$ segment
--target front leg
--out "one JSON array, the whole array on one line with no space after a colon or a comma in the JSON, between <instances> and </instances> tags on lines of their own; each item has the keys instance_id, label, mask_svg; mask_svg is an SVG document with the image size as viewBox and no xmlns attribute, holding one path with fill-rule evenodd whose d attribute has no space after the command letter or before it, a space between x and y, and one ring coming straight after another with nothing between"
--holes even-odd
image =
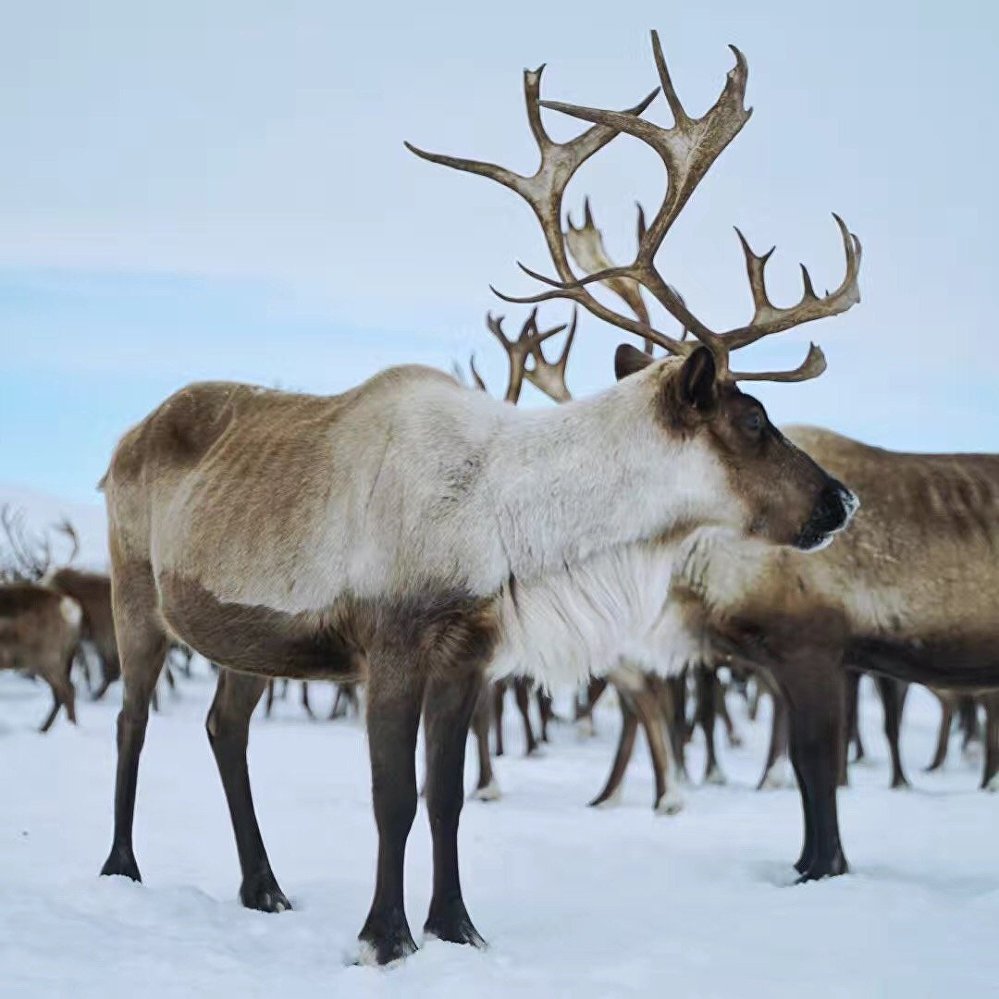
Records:
<instances>
[{"instance_id":1,"label":"front leg","mask_svg":"<svg viewBox=\"0 0 999 999\"><path fill-rule=\"evenodd\" d=\"M424 930L426 935L452 942L484 947L485 942L472 923L464 904L459 877L457 834L463 799L464 762L469 724L480 697L482 678L477 671L470 669L462 675L431 679L427 687L424 712L428 772L426 790L427 805L433 844L433 893Z\"/></svg>"},{"instance_id":2,"label":"front leg","mask_svg":"<svg viewBox=\"0 0 999 999\"><path fill-rule=\"evenodd\" d=\"M849 869L840 842L836 797L841 762L844 712L843 676L836 662L817 657L807 663L800 660L789 664L788 675L780 679L787 697L790 723L790 755L798 780L805 815L806 841L799 863L800 882L844 874Z\"/></svg>"},{"instance_id":3,"label":"front leg","mask_svg":"<svg viewBox=\"0 0 999 999\"><path fill-rule=\"evenodd\" d=\"M379 840L375 893L369 913L359 936L362 946L362 959L384 964L406 957L417 949L406 918L404 906L404 869L406 844L417 807L415 752L425 681L419 666L400 655L383 655L372 658L368 686L367 718L374 812ZM467 721L462 738L467 734Z\"/></svg>"}]
</instances>

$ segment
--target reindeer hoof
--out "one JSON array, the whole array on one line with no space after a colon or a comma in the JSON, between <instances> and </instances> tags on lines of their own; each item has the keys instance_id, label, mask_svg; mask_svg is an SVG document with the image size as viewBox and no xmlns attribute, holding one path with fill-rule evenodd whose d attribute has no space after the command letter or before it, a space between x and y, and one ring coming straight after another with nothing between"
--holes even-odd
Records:
<instances>
[{"instance_id":1,"label":"reindeer hoof","mask_svg":"<svg viewBox=\"0 0 999 999\"><path fill-rule=\"evenodd\" d=\"M999 792L999 773L992 776L989 780L983 783L982 790L993 793Z\"/></svg>"},{"instance_id":2,"label":"reindeer hoof","mask_svg":"<svg viewBox=\"0 0 999 999\"><path fill-rule=\"evenodd\" d=\"M482 801L493 801L498 800L501 796L501 790L494 776L486 786L478 788L471 793L471 798Z\"/></svg>"},{"instance_id":3,"label":"reindeer hoof","mask_svg":"<svg viewBox=\"0 0 999 999\"><path fill-rule=\"evenodd\" d=\"M101 876L124 876L135 882L141 882L141 876L134 855L131 851L121 851L113 849L100 872Z\"/></svg>"},{"instance_id":4,"label":"reindeer hoof","mask_svg":"<svg viewBox=\"0 0 999 999\"><path fill-rule=\"evenodd\" d=\"M374 917L370 915L359 936L360 945L357 964L384 966L408 957L418 949L413 939L404 913L400 911L384 917Z\"/></svg>"},{"instance_id":5,"label":"reindeer hoof","mask_svg":"<svg viewBox=\"0 0 999 999\"><path fill-rule=\"evenodd\" d=\"M831 858L813 860L807 868L801 872L795 883L801 884L826 878L840 876L848 873L848 865L841 851Z\"/></svg>"},{"instance_id":6,"label":"reindeer hoof","mask_svg":"<svg viewBox=\"0 0 999 999\"><path fill-rule=\"evenodd\" d=\"M667 815L671 816L680 813L684 807L684 799L678 794L672 791L666 793L656 804L654 808L655 813L661 815Z\"/></svg>"},{"instance_id":7,"label":"reindeer hoof","mask_svg":"<svg viewBox=\"0 0 999 999\"><path fill-rule=\"evenodd\" d=\"M250 882L244 882L240 889L240 901L244 907L267 913L278 913L292 910L292 905L277 884L272 874L262 876Z\"/></svg>"},{"instance_id":8,"label":"reindeer hoof","mask_svg":"<svg viewBox=\"0 0 999 999\"><path fill-rule=\"evenodd\" d=\"M724 774L719 768L715 767L705 774L704 783L708 785L719 786L723 786L727 784L727 779Z\"/></svg>"},{"instance_id":9,"label":"reindeer hoof","mask_svg":"<svg viewBox=\"0 0 999 999\"><path fill-rule=\"evenodd\" d=\"M426 938L438 939L453 943L470 945L483 950L488 945L475 928L460 898L441 908L436 909L432 906L424 927L424 934Z\"/></svg>"}]
</instances>

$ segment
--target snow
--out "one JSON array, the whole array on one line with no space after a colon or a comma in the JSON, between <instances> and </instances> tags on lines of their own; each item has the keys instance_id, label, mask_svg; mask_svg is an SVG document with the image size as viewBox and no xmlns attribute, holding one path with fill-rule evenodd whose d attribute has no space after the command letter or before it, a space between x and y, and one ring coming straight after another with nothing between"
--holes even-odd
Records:
<instances>
[{"instance_id":1,"label":"snow","mask_svg":"<svg viewBox=\"0 0 999 999\"><path fill-rule=\"evenodd\" d=\"M646 995L899 996L991 993L999 976L999 862L994 845L999 797L976 790L979 764L962 760L955 740L945 772L926 776L918 769L930 759L938 712L930 695L914 690L907 707L903 750L915 790L890 792L879 708L869 693L862 706L865 741L877 764L852 768L852 787L841 793L841 817L851 876L795 888L791 865L800 845L800 810L795 790L754 792L767 740L766 712L752 725L732 697L744 748L719 747L728 785L685 789L686 808L676 817L656 816L646 750L639 746L616 807L584 808L605 779L617 733L617 713L610 704L596 714L597 736L586 740L564 724L539 758L523 759L519 719L508 709L507 756L496 761L501 800L466 804L461 833L463 877L468 910L491 946L485 953L432 940L398 968L350 967L372 890L376 841L371 817L364 727L355 720L309 722L292 692L271 719L255 718L251 732L251 768L260 820L275 870L296 911L271 916L242 909L237 902L238 870L228 817L202 724L215 682L202 663L151 719L141 770L135 849L146 883L96 877L110 842L117 686L104 704L81 703L77 729L60 717L47 737L34 731L49 704L46 688L14 675L0 673L0 990L4 995L97 997L250 996L642 996ZM417 940L430 897L430 842L422 805L409 843L407 909ZM690 751L691 774L703 773L703 754L699 742ZM317 714L329 705L320 685L312 691ZM470 743L466 787L474 787L475 753Z\"/></svg>"}]
</instances>

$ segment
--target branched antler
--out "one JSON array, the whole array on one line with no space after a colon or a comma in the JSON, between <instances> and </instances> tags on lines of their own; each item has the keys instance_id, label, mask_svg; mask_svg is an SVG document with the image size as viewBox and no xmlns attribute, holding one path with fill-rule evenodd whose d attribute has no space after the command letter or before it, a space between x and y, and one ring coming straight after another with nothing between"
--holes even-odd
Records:
<instances>
[{"instance_id":1,"label":"branched antler","mask_svg":"<svg viewBox=\"0 0 999 999\"><path fill-rule=\"evenodd\" d=\"M36 538L30 537L25 529L23 511L13 511L9 504L5 504L0 513L0 522L6 541L3 557L2 573L6 581L28 581L35 582L43 578L50 568L52 559L51 546L48 537Z\"/></svg>"},{"instance_id":2,"label":"branched antler","mask_svg":"<svg viewBox=\"0 0 999 999\"><path fill-rule=\"evenodd\" d=\"M753 253L740 232L755 311L750 323L723 333L715 332L689 310L682 297L655 268L655 256L686 203L715 160L748 121L752 110L743 106L749 67L742 53L731 45L736 61L717 100L701 118L691 117L683 106L673 85L656 31L652 31L652 45L661 88L673 116L673 126L666 128L640 117L657 92L632 109L620 112L540 100L541 70L525 72L524 83L529 123L542 157L537 173L528 178L493 164L428 153L406 144L414 153L433 162L488 177L516 191L530 204L542 227L557 276L553 279L521 265L526 274L548 285L551 290L520 298L496 293L509 302L538 303L558 298L572 300L603 320L682 356L690 353L697 345L653 328L639 290L644 287L671 317L714 353L720 377L794 382L818 376L826 365L821 351L813 343L804 362L794 371L743 374L730 371L729 352L807 322L846 311L859 300L860 243L837 215L847 258L846 275L837 290L820 298L815 294L807 270L803 269L805 289L799 304L782 309L771 304L765 288L764 268L773 250L760 257ZM666 170L667 186L663 201L647 227L640 209L636 258L626 266L614 266L607 255L587 205L582 228L571 225L563 237L561 226L563 195L569 180L583 163L621 131L641 140L658 152ZM593 123L591 128L568 143L553 143L540 120L542 106ZM615 311L593 296L590 285L601 283L622 298L635 314L635 319ZM580 279L571 271L566 246L580 267L589 272Z\"/></svg>"},{"instance_id":3,"label":"branched antler","mask_svg":"<svg viewBox=\"0 0 999 999\"><path fill-rule=\"evenodd\" d=\"M536 385L535 377L545 378L543 370L546 363L540 344L568 328L566 323L540 332L537 325L537 308L535 307L522 325L519 335L511 340L502 329L503 316L494 317L491 313L487 313L486 322L489 329L499 342L508 358L508 382L504 397L505 401L516 404L521 394L524 377ZM471 376L477 387L483 391L488 391L487 385L476 368L473 353L469 363ZM575 334L576 316L574 312L568 339L569 347ZM533 368L528 369L528 361L533 359ZM564 357L568 356L568 347L564 352ZM542 374L537 376L537 370L542 370ZM539 357L542 368L538 369Z\"/></svg>"}]
</instances>

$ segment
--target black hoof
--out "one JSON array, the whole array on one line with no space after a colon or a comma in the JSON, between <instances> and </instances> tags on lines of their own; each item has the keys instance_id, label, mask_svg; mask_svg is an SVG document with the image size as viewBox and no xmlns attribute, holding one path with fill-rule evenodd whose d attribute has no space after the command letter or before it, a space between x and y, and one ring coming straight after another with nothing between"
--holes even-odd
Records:
<instances>
[{"instance_id":1,"label":"black hoof","mask_svg":"<svg viewBox=\"0 0 999 999\"><path fill-rule=\"evenodd\" d=\"M893 779L891 785L891 789L896 790L900 789L909 790L911 789L911 783L904 777Z\"/></svg>"},{"instance_id":2,"label":"black hoof","mask_svg":"<svg viewBox=\"0 0 999 999\"><path fill-rule=\"evenodd\" d=\"M359 936L360 946L359 964L369 964L386 965L406 958L418 949L412 936L404 913L400 912L386 916L369 917Z\"/></svg>"},{"instance_id":3,"label":"black hoof","mask_svg":"<svg viewBox=\"0 0 999 999\"><path fill-rule=\"evenodd\" d=\"M424 932L426 936L454 943L471 945L484 950L487 946L486 942L473 925L462 900L459 899L442 907L432 907L424 926Z\"/></svg>"},{"instance_id":4,"label":"black hoof","mask_svg":"<svg viewBox=\"0 0 999 999\"><path fill-rule=\"evenodd\" d=\"M848 873L848 865L843 854L840 852L832 858L813 860L804 870L799 869L800 876L795 883L801 884L826 878L840 876Z\"/></svg>"},{"instance_id":5,"label":"black hoof","mask_svg":"<svg viewBox=\"0 0 999 999\"><path fill-rule=\"evenodd\" d=\"M124 876L136 882L141 882L141 876L134 855L131 851L121 851L113 849L100 872L101 876Z\"/></svg>"},{"instance_id":6,"label":"black hoof","mask_svg":"<svg viewBox=\"0 0 999 999\"><path fill-rule=\"evenodd\" d=\"M240 900L243 906L247 908L269 913L278 913L292 910L292 904L280 889L273 875L269 872L250 881L244 881L240 889Z\"/></svg>"}]
</instances>

